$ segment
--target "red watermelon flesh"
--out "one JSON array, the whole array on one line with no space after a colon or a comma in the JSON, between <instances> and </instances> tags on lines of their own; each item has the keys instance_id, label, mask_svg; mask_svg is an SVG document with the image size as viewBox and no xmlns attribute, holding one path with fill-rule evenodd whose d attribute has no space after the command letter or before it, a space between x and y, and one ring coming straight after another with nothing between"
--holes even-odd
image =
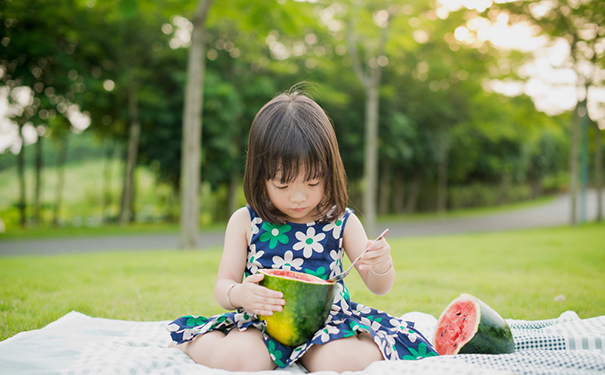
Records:
<instances>
[{"instance_id":1,"label":"red watermelon flesh","mask_svg":"<svg viewBox=\"0 0 605 375\"><path fill-rule=\"evenodd\" d=\"M284 277L316 284L323 284L332 285L333 283L327 281L319 278L313 275L303 273L294 271L284 270L278 269L280 270L262 270L262 273L268 274L268 275Z\"/></svg>"},{"instance_id":2,"label":"red watermelon flesh","mask_svg":"<svg viewBox=\"0 0 605 375\"><path fill-rule=\"evenodd\" d=\"M440 317L436 327L434 340L436 351L442 355L465 353L476 353L491 354L512 353L514 349L514 343L511 331L505 320L494 310L476 297L467 294L463 294L448 305Z\"/></svg>"}]
</instances>

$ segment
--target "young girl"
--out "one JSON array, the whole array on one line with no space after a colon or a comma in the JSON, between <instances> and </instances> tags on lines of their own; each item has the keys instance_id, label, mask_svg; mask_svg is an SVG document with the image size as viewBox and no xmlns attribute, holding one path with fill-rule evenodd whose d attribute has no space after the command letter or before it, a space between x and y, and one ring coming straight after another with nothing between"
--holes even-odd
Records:
<instances>
[{"instance_id":1,"label":"young girl","mask_svg":"<svg viewBox=\"0 0 605 375\"><path fill-rule=\"evenodd\" d=\"M299 360L310 371L332 370L337 372L362 370L374 361L386 360L414 359L437 355L428 340L414 328L414 324L352 301L343 280L339 282L339 289L325 326L305 343L297 347L289 347L281 344L264 333L265 323L256 316L280 312L286 303L281 293L259 286L264 276L256 271L262 268L286 269L309 273L326 279L343 271L342 264L343 253L353 260L368 246L372 247L355 266L369 290L378 295L386 294L394 284L395 276L389 245L384 239L374 242L368 240L360 220L347 206L346 177L332 124L321 107L308 97L295 92L277 96L263 107L254 119L250 132L243 188L248 205L234 212L227 226L223 251L214 292L217 302L224 308L237 311L208 318L190 315L178 319L168 325L174 346L186 353L196 362L210 367L236 371L255 371L287 366Z\"/></svg>"}]
</instances>

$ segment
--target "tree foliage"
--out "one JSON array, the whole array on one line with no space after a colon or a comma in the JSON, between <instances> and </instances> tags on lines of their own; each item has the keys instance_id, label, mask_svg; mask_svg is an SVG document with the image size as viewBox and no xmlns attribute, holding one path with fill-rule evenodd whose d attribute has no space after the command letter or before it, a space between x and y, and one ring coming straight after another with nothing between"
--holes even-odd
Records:
<instances>
[{"instance_id":1,"label":"tree foliage","mask_svg":"<svg viewBox=\"0 0 605 375\"><path fill-rule=\"evenodd\" d=\"M454 30L479 13L465 8L445 14L437 12L437 4L428 0L363 2L230 1L214 3L209 13L203 40L206 66L204 87L201 179L212 195L214 211L207 213L215 220L224 220L241 202L240 186L249 126L260 107L276 94L304 81L309 94L320 103L332 119L349 179L351 206L362 208L365 147L365 91L356 74L355 55L364 69L380 66L381 78L378 88L377 191L376 203L381 214L443 209L461 206L451 200L456 189L475 184L498 187L528 184L535 196L552 186L548 182L567 168L565 158L569 145L564 129L569 113L553 117L537 111L528 96L509 97L490 91L486 81L507 76L501 69L503 59L512 64L521 64L527 56L487 46L479 48L456 40ZM153 168L159 183L169 186L176 197L180 190L184 90L191 29L187 16L193 13L196 2L116 0L109 1L53 0L42 5L32 0L15 0L2 3L3 48L0 53L1 83L10 90L29 86L34 98L12 121L46 126L53 137L61 138L70 132L69 114L75 110L91 118L87 131L110 144L116 144L125 156L133 113L128 100L136 95L140 132L136 163ZM351 19L356 21L356 54L347 40L347 28ZM383 10L388 16L388 37L380 54L380 35L383 29ZM555 30L550 18L539 25L555 36Z\"/></svg>"}]
</instances>

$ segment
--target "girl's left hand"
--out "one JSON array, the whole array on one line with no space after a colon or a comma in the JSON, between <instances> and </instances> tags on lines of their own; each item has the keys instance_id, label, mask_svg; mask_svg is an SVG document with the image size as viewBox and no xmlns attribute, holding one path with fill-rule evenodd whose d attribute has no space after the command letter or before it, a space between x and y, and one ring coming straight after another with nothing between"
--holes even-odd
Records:
<instances>
[{"instance_id":1,"label":"girl's left hand","mask_svg":"<svg viewBox=\"0 0 605 375\"><path fill-rule=\"evenodd\" d=\"M386 239L383 238L378 241L368 240L366 247L371 246L370 248L362 257L358 262L360 270L371 270L377 274L382 274L388 272L392 266L391 248Z\"/></svg>"}]
</instances>

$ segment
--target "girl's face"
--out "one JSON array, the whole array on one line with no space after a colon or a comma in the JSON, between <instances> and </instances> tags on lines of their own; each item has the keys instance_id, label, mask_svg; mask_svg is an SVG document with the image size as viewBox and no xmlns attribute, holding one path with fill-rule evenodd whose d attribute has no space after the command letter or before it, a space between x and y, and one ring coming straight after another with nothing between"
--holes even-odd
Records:
<instances>
[{"instance_id":1,"label":"girl's face","mask_svg":"<svg viewBox=\"0 0 605 375\"><path fill-rule=\"evenodd\" d=\"M316 208L323 196L324 192L324 183L323 179L315 179L304 181L305 177L304 173L300 173L295 180L288 183L281 183L281 172L277 172L276 176L272 179L266 181L266 186L269 198L275 207L288 217L288 221L299 223L304 223L311 222L317 219L317 213Z\"/></svg>"}]
</instances>

